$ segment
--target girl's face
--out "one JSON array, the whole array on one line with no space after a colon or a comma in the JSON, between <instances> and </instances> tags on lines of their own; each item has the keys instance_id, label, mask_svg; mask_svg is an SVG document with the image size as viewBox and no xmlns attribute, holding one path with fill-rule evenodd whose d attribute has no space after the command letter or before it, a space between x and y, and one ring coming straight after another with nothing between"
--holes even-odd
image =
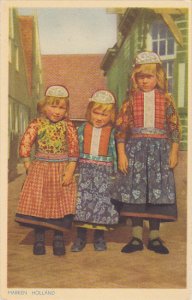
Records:
<instances>
[{"instance_id":1,"label":"girl's face","mask_svg":"<svg viewBox=\"0 0 192 300\"><path fill-rule=\"evenodd\" d=\"M64 100L62 100L58 103L60 104L45 104L44 109L43 111L45 115L50 121L55 123L62 120L65 116L67 111L67 106Z\"/></svg>"},{"instance_id":2,"label":"girl's face","mask_svg":"<svg viewBox=\"0 0 192 300\"><path fill-rule=\"evenodd\" d=\"M99 128L106 126L111 120L111 111L104 111L103 109L95 108L95 109L93 108L91 112L91 122L94 127Z\"/></svg>"},{"instance_id":3,"label":"girl's face","mask_svg":"<svg viewBox=\"0 0 192 300\"><path fill-rule=\"evenodd\" d=\"M136 82L139 89L144 92L148 92L153 90L157 84L157 78L155 74L150 73L146 73L142 72L143 73L137 73L136 76Z\"/></svg>"}]
</instances>

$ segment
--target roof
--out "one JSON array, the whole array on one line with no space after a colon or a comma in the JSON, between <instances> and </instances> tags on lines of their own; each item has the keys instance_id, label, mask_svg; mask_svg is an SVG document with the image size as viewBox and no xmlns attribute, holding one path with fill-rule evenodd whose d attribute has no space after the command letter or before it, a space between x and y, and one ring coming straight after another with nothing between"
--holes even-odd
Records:
<instances>
[{"instance_id":1,"label":"roof","mask_svg":"<svg viewBox=\"0 0 192 300\"><path fill-rule=\"evenodd\" d=\"M182 34L179 29L175 23L173 17L172 19L172 15L178 15L187 14L187 9L185 8L152 8L154 9L150 9L156 14L160 14L166 24L169 28L178 43L182 46L183 46L183 39ZM127 29L130 29L132 23L133 24L134 17L136 17L138 13L138 11L141 11L141 8L108 8L107 11L109 13L114 13L119 14L123 16L121 23L119 27L124 27L122 26L125 22L125 29L128 33ZM127 24L127 20L126 19L128 16L130 24Z\"/></svg>"},{"instance_id":2,"label":"roof","mask_svg":"<svg viewBox=\"0 0 192 300\"><path fill-rule=\"evenodd\" d=\"M63 85L68 89L70 97L70 117L73 119L84 119L88 100L91 96L96 90L106 88L106 80L100 67L101 62L104 56L100 54L68 54L66 55L42 55L42 64L44 83L45 89L52 85Z\"/></svg>"},{"instance_id":3,"label":"roof","mask_svg":"<svg viewBox=\"0 0 192 300\"><path fill-rule=\"evenodd\" d=\"M114 13L120 15L121 15L121 19L118 25L118 30L121 34L122 38L120 46L118 46L118 42L111 48L108 49L104 56L104 58L101 64L101 68L105 71L105 74L107 71L117 54L117 53L121 47L122 42L124 41L127 35L128 35L132 28L131 28L134 24L134 20L137 18L142 18L143 11L150 11L154 13L155 14L159 14L172 33L175 39L178 43L179 45L183 47L183 38L182 33L176 23L173 17L174 15L178 16L183 14L187 14L187 10L184 8L156 8L152 9L146 8L108 8L107 11L109 13Z\"/></svg>"},{"instance_id":4,"label":"roof","mask_svg":"<svg viewBox=\"0 0 192 300\"><path fill-rule=\"evenodd\" d=\"M21 38L21 41L24 54L24 60L26 69L26 73L29 91L31 92L32 88L32 78L33 58L33 31L34 17L32 16L19 16L19 22Z\"/></svg>"}]
</instances>

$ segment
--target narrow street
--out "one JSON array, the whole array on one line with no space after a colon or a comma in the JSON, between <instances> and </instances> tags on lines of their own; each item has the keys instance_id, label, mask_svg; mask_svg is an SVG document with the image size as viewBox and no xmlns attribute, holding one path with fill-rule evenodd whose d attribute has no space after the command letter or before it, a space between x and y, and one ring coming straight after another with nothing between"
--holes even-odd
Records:
<instances>
[{"instance_id":1,"label":"narrow street","mask_svg":"<svg viewBox=\"0 0 192 300\"><path fill-rule=\"evenodd\" d=\"M93 248L92 239L92 233L89 234L88 243L83 251L79 253L73 253L69 251L76 232L73 230L69 234L65 236L67 254L62 257L57 257L52 254L52 232L47 230L46 241L46 255L42 256L35 256L32 254L33 236L33 232L31 228L21 226L14 221L15 212L19 195L25 176L21 168L19 176L13 181L9 183L9 197L8 202L9 208L8 231L8 288L140 288L181 289L186 288L186 192L187 152L180 152L180 162L175 171L177 192L178 214L178 221L174 223L166 223L161 225L161 237L166 243L170 251L170 255L161 255L153 253L146 248L142 251L131 254L125 254L120 251L123 245L128 241L131 236L131 229L129 224L125 225L119 225L118 229L106 235L108 250L103 252L95 252ZM144 237L144 241L147 245L148 228L148 224L145 222Z\"/></svg>"}]
</instances>

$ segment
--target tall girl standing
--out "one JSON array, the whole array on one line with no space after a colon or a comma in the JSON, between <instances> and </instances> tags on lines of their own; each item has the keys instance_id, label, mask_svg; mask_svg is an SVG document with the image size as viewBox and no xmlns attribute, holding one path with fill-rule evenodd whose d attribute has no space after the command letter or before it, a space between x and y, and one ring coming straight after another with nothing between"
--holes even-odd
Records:
<instances>
[{"instance_id":1,"label":"tall girl standing","mask_svg":"<svg viewBox=\"0 0 192 300\"><path fill-rule=\"evenodd\" d=\"M77 229L77 237L71 249L74 253L80 251L85 247L87 239L87 229L92 229L94 232L94 249L97 251L105 251L107 248L104 236L104 232L114 225L118 223L118 214L114 206L111 202L111 191L113 179L112 178L116 170L116 152L113 126L115 119L115 98L108 90L99 90L93 94L89 102L86 115L87 121L78 130L80 152L79 167L79 177L78 188L77 205L75 218Z\"/></svg>"},{"instance_id":2,"label":"tall girl standing","mask_svg":"<svg viewBox=\"0 0 192 300\"><path fill-rule=\"evenodd\" d=\"M163 243L159 236L160 223L163 222L175 221L177 217L176 199L173 169L177 164L180 136L179 119L172 96L168 93L166 76L161 63L160 59L156 53L146 51L137 55L132 74L132 88L128 99L123 104L116 122L116 132L118 155L118 165L120 172L118 173L113 198L122 203L121 216L131 217L133 229L131 241L120 250L125 253L129 253L143 249L142 233L143 231L143 220L148 220L150 232L149 235L148 249L160 254L168 254L169 250Z\"/></svg>"},{"instance_id":3,"label":"tall girl standing","mask_svg":"<svg viewBox=\"0 0 192 300\"><path fill-rule=\"evenodd\" d=\"M54 230L53 247L53 255L63 255L65 251L63 236L63 231L71 227L75 211L76 189L76 184L73 176L76 166L76 162L79 156L78 139L76 130L72 122L68 120L69 100L69 95L67 89L62 86L52 86L47 89L44 99L38 103L38 109L41 114L39 118L34 119L29 125L24 134L20 144L20 156L23 158L24 166L28 174L21 192L16 215L16 221L23 224L35 226L34 232L35 236L33 250L34 255L41 255L45 254L45 228L49 228ZM31 163L30 156L33 144L36 144L36 149L35 160Z\"/></svg>"}]
</instances>

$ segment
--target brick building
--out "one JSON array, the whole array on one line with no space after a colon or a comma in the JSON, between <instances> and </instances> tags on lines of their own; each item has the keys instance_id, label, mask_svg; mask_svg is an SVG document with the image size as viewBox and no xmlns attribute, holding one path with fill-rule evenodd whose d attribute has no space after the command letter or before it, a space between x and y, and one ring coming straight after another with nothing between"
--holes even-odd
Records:
<instances>
[{"instance_id":1,"label":"brick building","mask_svg":"<svg viewBox=\"0 0 192 300\"><path fill-rule=\"evenodd\" d=\"M48 86L57 84L66 86L69 91L70 97L70 118L77 121L77 123L85 119L85 114L88 101L90 97L97 89L101 89L106 88L106 80L101 69L100 70L100 65L103 59L104 55L96 54L72 54L70 55L42 55L43 76L45 84L45 90Z\"/></svg>"}]
</instances>

